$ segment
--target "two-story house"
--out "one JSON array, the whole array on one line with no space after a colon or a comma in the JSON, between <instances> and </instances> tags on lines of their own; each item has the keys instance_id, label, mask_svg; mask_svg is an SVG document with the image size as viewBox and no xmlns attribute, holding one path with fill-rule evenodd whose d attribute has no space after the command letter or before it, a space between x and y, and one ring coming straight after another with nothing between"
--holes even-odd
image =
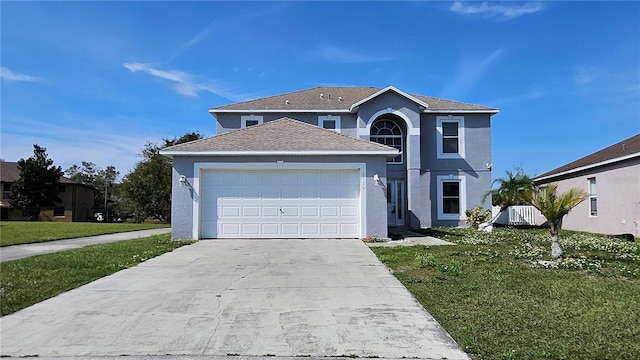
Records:
<instances>
[{"instance_id":1,"label":"two-story house","mask_svg":"<svg viewBox=\"0 0 640 360\"><path fill-rule=\"evenodd\" d=\"M167 148L160 153L173 158L172 224L174 237L196 238L357 238L369 235L387 236L387 226L427 227L465 225L465 209L481 205L481 196L491 188L491 116L499 112L494 108L410 94L391 86L382 89L373 87L320 87L213 108L208 111L217 119L217 135L212 137Z\"/></svg>"},{"instance_id":2,"label":"two-story house","mask_svg":"<svg viewBox=\"0 0 640 360\"><path fill-rule=\"evenodd\" d=\"M60 202L56 203L53 207L42 209L39 215L40 221L69 222L93 221L93 212L94 200L97 190L92 187L76 182L63 176L59 180L58 191L58 195ZM2 189L2 198L0 201L0 221L25 221L28 219L21 210L11 208L10 203L11 188L13 183L19 179L20 174L17 162L10 162L0 161L0 186Z\"/></svg>"}]
</instances>

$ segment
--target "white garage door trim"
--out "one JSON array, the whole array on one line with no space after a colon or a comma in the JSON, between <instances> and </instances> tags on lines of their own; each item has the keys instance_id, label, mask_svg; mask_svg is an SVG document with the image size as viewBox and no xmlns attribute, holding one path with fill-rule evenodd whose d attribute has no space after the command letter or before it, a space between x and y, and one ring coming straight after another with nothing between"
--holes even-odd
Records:
<instances>
[{"instance_id":1,"label":"white garage door trim","mask_svg":"<svg viewBox=\"0 0 640 360\"><path fill-rule=\"evenodd\" d=\"M359 172L360 188L360 220L358 232L358 237L364 237L363 233L367 227L366 226L366 164L364 163L303 163L279 161L275 162L251 163L218 163L202 162L194 163L193 196L193 239L201 239L201 204L200 200L201 184L200 180L204 172L208 171L225 170L276 170L280 169L287 170L356 170Z\"/></svg>"}]
</instances>

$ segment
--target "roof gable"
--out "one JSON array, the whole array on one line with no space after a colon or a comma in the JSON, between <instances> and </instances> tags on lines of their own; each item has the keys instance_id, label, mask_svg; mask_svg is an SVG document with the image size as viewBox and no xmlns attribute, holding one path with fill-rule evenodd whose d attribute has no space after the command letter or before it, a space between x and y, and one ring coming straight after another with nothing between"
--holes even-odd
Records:
<instances>
[{"instance_id":1,"label":"roof gable","mask_svg":"<svg viewBox=\"0 0 640 360\"><path fill-rule=\"evenodd\" d=\"M403 97L404 97L424 108L428 108L429 106L427 103L392 86L389 86L351 105L350 111L354 111L356 108L370 100L383 94L387 92L392 91Z\"/></svg>"},{"instance_id":2,"label":"roof gable","mask_svg":"<svg viewBox=\"0 0 640 360\"><path fill-rule=\"evenodd\" d=\"M636 135L596 152L572 162L545 173L537 177L536 180L544 180L548 178L565 174L579 171L627 159L633 157L640 156L640 133Z\"/></svg>"},{"instance_id":3,"label":"roof gable","mask_svg":"<svg viewBox=\"0 0 640 360\"><path fill-rule=\"evenodd\" d=\"M388 155L397 155L398 151L394 148L388 146L342 134L313 125L289 118L283 118L240 129L198 140L169 147L161 151L162 154L170 156L177 155L204 155L208 154L225 155L246 155L267 153L288 153L292 154L301 153L330 153L339 154L362 153L378 153Z\"/></svg>"},{"instance_id":4,"label":"roof gable","mask_svg":"<svg viewBox=\"0 0 640 360\"><path fill-rule=\"evenodd\" d=\"M383 89L375 87L319 87L272 96L248 101L230 104L209 109L210 114L224 113L275 112L281 113L304 112L338 112L350 113L355 112L358 106L388 91L392 91L410 100L423 107L425 112L477 112L494 114L499 111L493 108L431 97L406 93L392 86L389 86Z\"/></svg>"}]
</instances>

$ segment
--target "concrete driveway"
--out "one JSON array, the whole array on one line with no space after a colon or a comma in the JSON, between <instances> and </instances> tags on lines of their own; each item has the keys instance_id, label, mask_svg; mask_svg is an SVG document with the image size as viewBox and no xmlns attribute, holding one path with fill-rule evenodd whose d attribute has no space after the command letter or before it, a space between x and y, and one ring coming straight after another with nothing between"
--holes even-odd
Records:
<instances>
[{"instance_id":1,"label":"concrete driveway","mask_svg":"<svg viewBox=\"0 0 640 360\"><path fill-rule=\"evenodd\" d=\"M54 356L182 355L303 356L350 356L392 358L469 359L453 340L376 258L366 245L358 240L321 239L317 240L224 240L202 241L150 260L136 267L122 271L0 319L0 354L15 356L37 355L41 357Z\"/></svg>"}]
</instances>

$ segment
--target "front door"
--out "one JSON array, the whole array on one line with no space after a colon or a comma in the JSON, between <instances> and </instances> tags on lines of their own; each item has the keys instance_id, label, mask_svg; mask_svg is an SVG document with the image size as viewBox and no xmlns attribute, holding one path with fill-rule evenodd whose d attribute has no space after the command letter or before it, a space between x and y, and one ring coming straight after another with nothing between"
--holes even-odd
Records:
<instances>
[{"instance_id":1,"label":"front door","mask_svg":"<svg viewBox=\"0 0 640 360\"><path fill-rule=\"evenodd\" d=\"M388 179L387 184L387 202L388 222L388 226L403 226L405 223L405 205L404 201L405 197L405 179Z\"/></svg>"}]
</instances>

